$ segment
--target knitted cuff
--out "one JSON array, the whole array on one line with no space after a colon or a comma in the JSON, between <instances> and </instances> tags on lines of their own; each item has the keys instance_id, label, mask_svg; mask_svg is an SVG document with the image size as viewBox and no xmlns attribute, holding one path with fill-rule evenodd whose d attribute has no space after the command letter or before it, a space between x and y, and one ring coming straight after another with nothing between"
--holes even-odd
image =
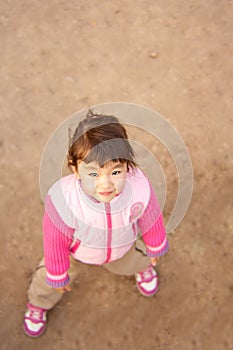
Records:
<instances>
[{"instance_id":1,"label":"knitted cuff","mask_svg":"<svg viewBox=\"0 0 233 350\"><path fill-rule=\"evenodd\" d=\"M50 277L46 276L46 281L47 285L53 288L59 288L64 286L68 284L70 280L68 273L67 273L65 278L61 279L63 280L52 279L52 277Z\"/></svg>"},{"instance_id":2,"label":"knitted cuff","mask_svg":"<svg viewBox=\"0 0 233 350\"><path fill-rule=\"evenodd\" d=\"M169 244L167 240L165 245L161 250L157 251L150 250L148 246L147 249L147 256L152 257L158 257L162 256L167 253L167 252L169 248Z\"/></svg>"}]
</instances>

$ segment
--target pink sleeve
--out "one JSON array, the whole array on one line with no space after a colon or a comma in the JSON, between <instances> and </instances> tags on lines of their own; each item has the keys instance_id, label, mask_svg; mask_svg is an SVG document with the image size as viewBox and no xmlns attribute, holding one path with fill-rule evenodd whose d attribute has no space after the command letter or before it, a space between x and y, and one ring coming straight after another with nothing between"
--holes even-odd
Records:
<instances>
[{"instance_id":1,"label":"pink sleeve","mask_svg":"<svg viewBox=\"0 0 233 350\"><path fill-rule=\"evenodd\" d=\"M55 224L52 221L46 210L45 211L43 221L44 243L44 250L45 264L47 272L46 281L48 285L54 288L62 287L68 283L69 279L68 270L70 266L69 258L70 250L70 245L72 242L71 236L72 237L74 230L68 227L54 211L53 217ZM66 226L66 234L58 228L63 228ZM60 220L60 226L58 224ZM68 231L70 235L67 235Z\"/></svg>"},{"instance_id":2,"label":"pink sleeve","mask_svg":"<svg viewBox=\"0 0 233 350\"><path fill-rule=\"evenodd\" d=\"M156 257L164 255L168 250L169 246L163 221L163 217L158 201L156 197L153 189L150 184L150 199L146 209L145 210L143 215L138 221L138 225L141 231L143 240L147 247L147 255L152 257Z\"/></svg>"}]
</instances>

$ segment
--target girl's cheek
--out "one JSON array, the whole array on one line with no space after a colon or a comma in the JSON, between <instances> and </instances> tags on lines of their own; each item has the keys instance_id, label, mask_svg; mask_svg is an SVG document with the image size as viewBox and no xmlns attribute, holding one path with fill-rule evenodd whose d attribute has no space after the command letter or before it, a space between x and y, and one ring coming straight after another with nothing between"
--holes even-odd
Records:
<instances>
[{"instance_id":1,"label":"girl's cheek","mask_svg":"<svg viewBox=\"0 0 233 350\"><path fill-rule=\"evenodd\" d=\"M120 193L123 189L125 185L125 179L123 179L119 181L118 182L115 187L116 187L118 193Z\"/></svg>"},{"instance_id":2,"label":"girl's cheek","mask_svg":"<svg viewBox=\"0 0 233 350\"><path fill-rule=\"evenodd\" d=\"M82 184L83 188L87 191L93 193L95 190L95 181L91 178L85 178L84 180L83 178Z\"/></svg>"},{"instance_id":3,"label":"girl's cheek","mask_svg":"<svg viewBox=\"0 0 233 350\"><path fill-rule=\"evenodd\" d=\"M95 185L95 181L93 180L89 180L88 185L88 187L90 190L94 190L96 186Z\"/></svg>"}]
</instances>

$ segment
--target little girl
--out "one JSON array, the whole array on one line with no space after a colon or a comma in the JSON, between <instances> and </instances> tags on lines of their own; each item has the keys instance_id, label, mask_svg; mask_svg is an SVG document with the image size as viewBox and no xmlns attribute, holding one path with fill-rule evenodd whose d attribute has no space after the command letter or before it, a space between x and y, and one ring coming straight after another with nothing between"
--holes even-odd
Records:
<instances>
[{"instance_id":1,"label":"little girl","mask_svg":"<svg viewBox=\"0 0 233 350\"><path fill-rule=\"evenodd\" d=\"M161 210L151 185L148 179L135 163L133 151L129 143L125 128L121 125L116 117L95 114L91 111L87 112L86 118L79 123L70 142L68 154L68 164L73 174L64 177L57 181L49 190L45 202L45 210L43 222L44 244L44 258L39 265L34 275L28 291L29 300L24 320L24 332L31 337L38 337L44 332L46 325L46 313L61 299L64 292L71 290L71 284L78 274L78 266L77 261L89 264L102 265L111 272L124 275L135 275L136 285L140 293L148 298L158 291L158 277L154 267L159 257L167 252L168 246Z\"/></svg>"}]
</instances>

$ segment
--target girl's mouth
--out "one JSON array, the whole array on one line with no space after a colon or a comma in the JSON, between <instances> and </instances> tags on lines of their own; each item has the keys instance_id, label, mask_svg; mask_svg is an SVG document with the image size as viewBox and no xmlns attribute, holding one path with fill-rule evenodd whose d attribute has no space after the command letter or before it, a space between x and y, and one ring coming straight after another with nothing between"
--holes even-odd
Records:
<instances>
[{"instance_id":1,"label":"girl's mouth","mask_svg":"<svg viewBox=\"0 0 233 350\"><path fill-rule=\"evenodd\" d=\"M113 192L114 191L111 191L107 192L99 192L99 195L104 196L108 196L112 194Z\"/></svg>"}]
</instances>

